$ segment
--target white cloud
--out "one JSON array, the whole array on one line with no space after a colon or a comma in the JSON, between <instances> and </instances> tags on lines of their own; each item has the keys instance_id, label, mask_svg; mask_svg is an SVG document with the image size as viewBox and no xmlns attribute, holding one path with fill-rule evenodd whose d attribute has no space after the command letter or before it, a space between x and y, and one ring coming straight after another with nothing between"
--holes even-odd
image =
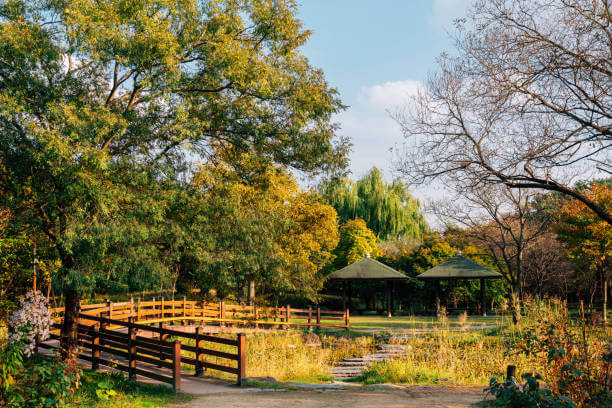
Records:
<instances>
[{"instance_id":1,"label":"white cloud","mask_svg":"<svg viewBox=\"0 0 612 408\"><path fill-rule=\"evenodd\" d=\"M363 88L358 100L359 102L368 104L373 109L378 109L382 108L384 110L393 109L399 106L405 105L409 100L411 96L416 96L419 90L422 89L422 82L415 80L404 80L406 81L387 82L381 85L376 85L369 87Z\"/></svg>"},{"instance_id":2,"label":"white cloud","mask_svg":"<svg viewBox=\"0 0 612 408\"><path fill-rule=\"evenodd\" d=\"M404 80L373 85L362 88L355 100L347 110L336 116L335 120L341 125L339 133L352 139L353 147L350 166L353 179L364 175L373 165L383 170L386 178L390 180L394 177L393 156L389 149L402 144L404 140L400 127L390 116L388 111L392 112L408 103L412 96L416 96L419 90L423 88L423 84L417 80ZM443 193L437 185L418 186L412 194L425 202L432 197L439 197ZM430 222L434 222L433 218L427 217Z\"/></svg>"},{"instance_id":3,"label":"white cloud","mask_svg":"<svg viewBox=\"0 0 612 408\"><path fill-rule=\"evenodd\" d=\"M458 18L464 17L472 2L471 0L433 0L433 13L430 18L430 23L435 26L449 30L453 28L453 21Z\"/></svg>"},{"instance_id":4,"label":"white cloud","mask_svg":"<svg viewBox=\"0 0 612 408\"><path fill-rule=\"evenodd\" d=\"M402 135L399 125L389 116L388 111L393 111L407 103L411 96L415 96L422 85L418 80L406 80L404 81L388 82L362 88L355 101L348 110L338 115L335 119L341 124L340 134L351 138L354 146L351 156L351 170L354 176L358 177L365 173L373 166L383 169L388 179L392 177L392 156L389 149L402 142Z\"/></svg>"}]
</instances>

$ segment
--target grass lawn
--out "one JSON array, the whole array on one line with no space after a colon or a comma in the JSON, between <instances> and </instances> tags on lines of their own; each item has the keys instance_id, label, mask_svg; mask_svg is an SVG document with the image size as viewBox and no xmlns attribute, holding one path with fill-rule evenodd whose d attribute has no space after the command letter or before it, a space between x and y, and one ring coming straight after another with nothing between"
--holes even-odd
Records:
<instances>
[{"instance_id":1,"label":"grass lawn","mask_svg":"<svg viewBox=\"0 0 612 408\"><path fill-rule=\"evenodd\" d=\"M123 408L162 407L171 404L185 402L192 398L189 394L176 393L168 386L141 383L127 380L119 373L112 374L101 372L95 372L88 370L84 370L81 378L82 384L70 400L67 406L71 408L82 407L102 407ZM103 388L113 390L117 395L110 396L106 399L97 395L96 391Z\"/></svg>"},{"instance_id":2,"label":"grass lawn","mask_svg":"<svg viewBox=\"0 0 612 408\"><path fill-rule=\"evenodd\" d=\"M476 316L469 316L464 321L458 316L450 316L446 318L446 322L438 318L430 316L395 316L390 318L383 316L365 316L353 315L350 319L350 326L351 330L374 330L397 329L417 329L440 328L447 325L451 327L472 326L484 326L501 325L509 322L510 317L506 316L492 316L488 317Z\"/></svg>"}]
</instances>

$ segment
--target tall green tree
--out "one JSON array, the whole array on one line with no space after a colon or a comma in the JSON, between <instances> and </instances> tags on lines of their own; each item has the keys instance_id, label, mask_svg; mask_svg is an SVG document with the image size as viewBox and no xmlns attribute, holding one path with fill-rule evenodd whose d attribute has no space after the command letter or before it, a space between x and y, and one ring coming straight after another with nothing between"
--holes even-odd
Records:
<instances>
[{"instance_id":1,"label":"tall green tree","mask_svg":"<svg viewBox=\"0 0 612 408\"><path fill-rule=\"evenodd\" d=\"M181 255L167 237L184 237L184 227L168 217L169 206L189 191L185 187L190 162L201 159L214 164L220 154L231 159L236 151L307 172L336 171L346 166L347 141L335 139L331 116L343 108L335 90L328 86L321 71L311 67L299 50L310 35L296 18L296 4L290 0L177 0L110 1L76 0L9 0L0 5L0 189L0 208L8 208L26 231L43 233L62 263L57 277L64 291L66 311L61 334L64 356L70 355L76 344L76 324L81 294L91 288L97 279L108 274L167 279Z\"/></svg>"},{"instance_id":2,"label":"tall green tree","mask_svg":"<svg viewBox=\"0 0 612 408\"><path fill-rule=\"evenodd\" d=\"M359 219L350 220L340 226L340 238L337 246L334 251L335 258L334 263L334 267L338 269L360 260L367 255L376 258L383 254L378 247L376 237L371 229L369 229L364 220Z\"/></svg>"},{"instance_id":3,"label":"tall green tree","mask_svg":"<svg viewBox=\"0 0 612 408\"><path fill-rule=\"evenodd\" d=\"M279 296L291 294L314 299L323 282L322 268L331 260L333 250L339 242L336 211L314 192L300 189L295 179L281 169L269 166L263 173L241 174L227 167L208 166L197 171L194 183L204 198L197 210L211 222L199 224L207 231L203 234L210 242L202 254L200 263L195 272L195 283L203 289L215 289L221 297L233 295L240 299L246 287L250 288L249 298L255 297L255 287L261 298L273 296L277 301ZM242 168L250 166L244 162Z\"/></svg>"},{"instance_id":4,"label":"tall green tree","mask_svg":"<svg viewBox=\"0 0 612 408\"><path fill-rule=\"evenodd\" d=\"M405 238L419 240L428 229L427 224L422 214L419 202L411 196L406 185L401 180L395 180L389 184L384 181L382 172L374 166L366 175L356 181L345 178L337 178L322 184L320 188L321 193L335 208L342 222L358 218L363 219L369 228L373 230L379 239L392 239Z\"/></svg>"}]
</instances>

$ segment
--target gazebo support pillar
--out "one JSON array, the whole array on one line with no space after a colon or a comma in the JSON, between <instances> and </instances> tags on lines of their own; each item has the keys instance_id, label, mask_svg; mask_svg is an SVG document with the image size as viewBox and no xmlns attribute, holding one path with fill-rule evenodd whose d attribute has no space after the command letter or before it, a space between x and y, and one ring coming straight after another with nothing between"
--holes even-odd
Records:
<instances>
[{"instance_id":1,"label":"gazebo support pillar","mask_svg":"<svg viewBox=\"0 0 612 408\"><path fill-rule=\"evenodd\" d=\"M440 305L440 294L441 290L440 285L440 280L436 279L434 282L435 286L435 299L436 317L440 317L441 306Z\"/></svg>"},{"instance_id":2,"label":"gazebo support pillar","mask_svg":"<svg viewBox=\"0 0 612 408\"><path fill-rule=\"evenodd\" d=\"M347 308L346 301L346 290L347 282L348 281L344 280L342 282L342 308L345 312Z\"/></svg>"},{"instance_id":3,"label":"gazebo support pillar","mask_svg":"<svg viewBox=\"0 0 612 408\"><path fill-rule=\"evenodd\" d=\"M392 317L392 302L393 304L392 295L392 282L389 280L387 280L387 317Z\"/></svg>"},{"instance_id":4,"label":"gazebo support pillar","mask_svg":"<svg viewBox=\"0 0 612 408\"><path fill-rule=\"evenodd\" d=\"M482 316L486 317L486 296L485 292L486 290L486 286L485 279L484 278L480 278L480 290L481 310Z\"/></svg>"}]
</instances>

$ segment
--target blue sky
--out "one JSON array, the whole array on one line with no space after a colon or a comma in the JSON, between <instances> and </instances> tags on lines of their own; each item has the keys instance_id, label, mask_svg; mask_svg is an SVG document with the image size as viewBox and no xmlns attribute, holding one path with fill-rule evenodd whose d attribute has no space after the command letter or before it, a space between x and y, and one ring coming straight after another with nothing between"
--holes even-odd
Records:
<instances>
[{"instance_id":1,"label":"blue sky","mask_svg":"<svg viewBox=\"0 0 612 408\"><path fill-rule=\"evenodd\" d=\"M435 59L442 51L452 51L452 44L447 32L453 29L453 19L464 15L470 0L298 0L300 17L305 27L313 32L303 51L313 66L322 68L330 85L338 89L344 103L351 107L336 118L341 125L340 134L349 136L354 144L350 167L353 177L359 177L375 165L383 169L389 179L392 170L390 148L403 140L398 127L385 111L399 106L426 79L428 71L435 69ZM420 188L415 191L416 197L427 195L427 190Z\"/></svg>"}]
</instances>

